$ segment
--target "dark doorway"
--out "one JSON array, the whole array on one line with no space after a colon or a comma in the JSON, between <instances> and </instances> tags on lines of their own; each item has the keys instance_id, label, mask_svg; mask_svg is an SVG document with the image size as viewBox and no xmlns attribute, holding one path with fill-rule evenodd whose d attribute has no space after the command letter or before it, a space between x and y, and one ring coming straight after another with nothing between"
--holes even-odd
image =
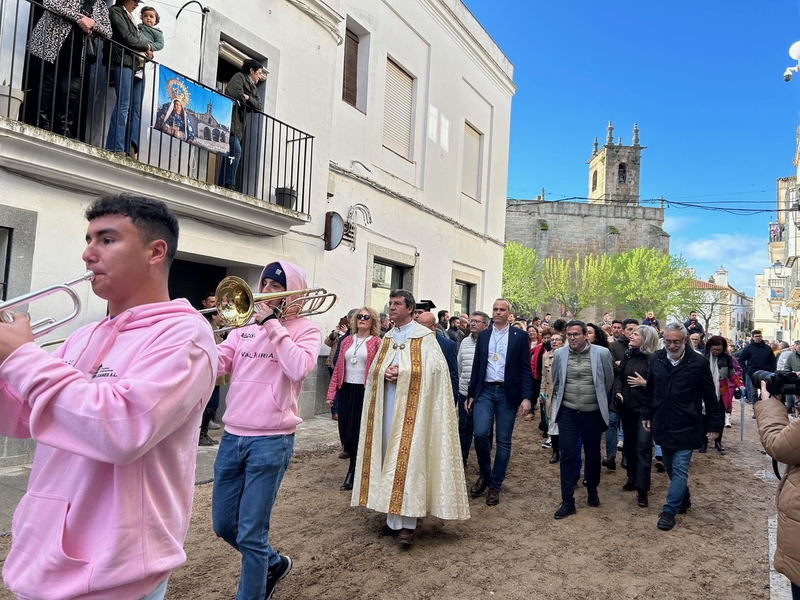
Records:
<instances>
[{"instance_id":1,"label":"dark doorway","mask_svg":"<svg viewBox=\"0 0 800 600\"><path fill-rule=\"evenodd\" d=\"M219 282L226 276L227 272L225 267L218 266L184 260L176 259L172 264L168 283L170 299L185 298L196 308L200 309L200 304L207 292L214 292Z\"/></svg>"}]
</instances>

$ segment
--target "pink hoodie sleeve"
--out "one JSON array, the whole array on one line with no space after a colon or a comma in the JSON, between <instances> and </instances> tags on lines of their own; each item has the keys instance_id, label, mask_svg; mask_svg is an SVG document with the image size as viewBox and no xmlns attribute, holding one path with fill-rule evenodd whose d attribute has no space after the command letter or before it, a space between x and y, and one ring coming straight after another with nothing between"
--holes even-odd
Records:
<instances>
[{"instance_id":1,"label":"pink hoodie sleeve","mask_svg":"<svg viewBox=\"0 0 800 600\"><path fill-rule=\"evenodd\" d=\"M276 318L267 321L262 325L267 332L270 340L277 350L276 357L283 374L293 382L302 382L312 371L316 365L321 339L320 330L309 321L296 331L296 339L293 339L285 327Z\"/></svg>"},{"instance_id":2,"label":"pink hoodie sleeve","mask_svg":"<svg viewBox=\"0 0 800 600\"><path fill-rule=\"evenodd\" d=\"M128 464L139 458L182 424L197 405L205 401L214 380L214 367L207 352L190 339L177 344L163 344L137 359L117 381L106 383L87 382L85 374L49 354L31 342L20 347L0 365L0 378L5 378L30 408L30 437L45 445L69 451L94 460L121 465Z\"/></svg>"},{"instance_id":3,"label":"pink hoodie sleeve","mask_svg":"<svg viewBox=\"0 0 800 600\"><path fill-rule=\"evenodd\" d=\"M0 435L15 438L31 438L29 423L30 413L30 407L18 396L7 382L4 381L0 383L0 413L4 414L0 422Z\"/></svg>"},{"instance_id":4,"label":"pink hoodie sleeve","mask_svg":"<svg viewBox=\"0 0 800 600\"><path fill-rule=\"evenodd\" d=\"M221 343L217 345L217 353L218 357L217 372L217 377L230 374L233 366L233 359L236 353L238 342L240 339L240 332L235 330L230 332L226 339Z\"/></svg>"}]
</instances>

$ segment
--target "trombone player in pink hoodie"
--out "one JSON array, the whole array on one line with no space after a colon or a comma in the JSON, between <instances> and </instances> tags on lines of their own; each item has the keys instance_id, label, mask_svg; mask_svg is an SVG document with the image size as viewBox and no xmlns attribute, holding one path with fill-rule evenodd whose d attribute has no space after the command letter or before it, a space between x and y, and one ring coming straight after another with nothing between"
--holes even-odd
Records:
<instances>
[{"instance_id":1,"label":"trombone player in pink hoodie","mask_svg":"<svg viewBox=\"0 0 800 600\"><path fill-rule=\"evenodd\" d=\"M297 296L270 300L255 316L256 323L232 331L218 347L218 375L231 375L224 416L225 427L214 466L214 484L212 496L212 512L214 532L242 554L242 567L236 600L270 600L278 582L290 573L292 562L288 556L278 554L270 545L268 539L271 512L286 468L293 452L295 428L303 421L298 416L298 400L303 382L316 366L321 340L320 329L308 319L296 316L291 303ZM281 261L268 264L259 278L259 293L275 293L306 289L305 272L292 263Z\"/></svg>"},{"instance_id":2,"label":"trombone player in pink hoodie","mask_svg":"<svg viewBox=\"0 0 800 600\"><path fill-rule=\"evenodd\" d=\"M52 355L35 345L28 317L15 315L12 323L0 323L0 435L37 440L27 492L14 513L12 545L2 571L5 585L20 599L51 600L78 599L159 600L164 597L170 573L187 558L182 548L189 525L193 495L197 434L203 408L213 388L217 363L214 338L206 322L185 299L170 301L166 281L178 245L178 221L163 203L137 196L108 196L93 203L85 213L89 222L83 259L94 275L92 291L108 302L108 317L77 329Z\"/></svg>"}]
</instances>

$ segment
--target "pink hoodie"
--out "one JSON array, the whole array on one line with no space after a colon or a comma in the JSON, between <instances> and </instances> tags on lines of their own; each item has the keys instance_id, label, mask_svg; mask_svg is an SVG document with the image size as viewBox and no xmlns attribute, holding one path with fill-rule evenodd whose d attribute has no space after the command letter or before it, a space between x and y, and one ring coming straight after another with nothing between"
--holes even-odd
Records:
<instances>
[{"instance_id":1,"label":"pink hoodie","mask_svg":"<svg viewBox=\"0 0 800 600\"><path fill-rule=\"evenodd\" d=\"M218 375L232 373L230 386L226 399L226 409L223 417L226 431L239 436L285 435L293 433L302 420L298 416L298 400L303 381L315 368L321 341L320 329L306 318L290 318L285 321L274 319L265 322L263 326L250 325L232 331L224 342L218 346ZM280 262L286 276L288 290L298 290L306 288L305 272L292 263ZM259 291L262 291L263 271L259 283Z\"/></svg>"},{"instance_id":2,"label":"pink hoodie","mask_svg":"<svg viewBox=\"0 0 800 600\"><path fill-rule=\"evenodd\" d=\"M150 592L186 559L182 547L189 526L200 417L215 382L216 354L212 330L185 299L139 306L76 331L52 356L31 342L19 348L0 366L0 434L33 438L38 442L27 491L15 513L12 525L12 546L3 569L4 582L20 599L91 599L138 600Z\"/></svg>"}]
</instances>

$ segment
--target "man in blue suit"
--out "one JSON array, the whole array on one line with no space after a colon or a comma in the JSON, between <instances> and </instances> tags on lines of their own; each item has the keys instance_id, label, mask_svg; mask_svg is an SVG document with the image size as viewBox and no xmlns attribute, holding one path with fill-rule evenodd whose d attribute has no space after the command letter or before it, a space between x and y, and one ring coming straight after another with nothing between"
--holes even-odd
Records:
<instances>
[{"instance_id":1,"label":"man in blue suit","mask_svg":"<svg viewBox=\"0 0 800 600\"><path fill-rule=\"evenodd\" d=\"M458 393L458 372L456 343L448 338L437 335L436 339L447 362L453 391L453 396L454 404L457 403ZM428 312L424 312L417 318L417 322L421 325L433 331L435 334L438 328L433 313Z\"/></svg>"},{"instance_id":2,"label":"man in blue suit","mask_svg":"<svg viewBox=\"0 0 800 600\"><path fill-rule=\"evenodd\" d=\"M475 449L481 474L470 490L472 497L480 497L489 488L486 504L492 506L499 504L499 496L506 474L511 452L511 441L516 415L524 415L531 411L531 402L533 382L530 361L530 348L527 333L520 329L511 327L509 323L510 304L505 298L495 300L492 311L492 327L480 333L477 341L466 407L468 412L473 411ZM495 426L496 451L493 467L491 460L492 430Z\"/></svg>"}]
</instances>

